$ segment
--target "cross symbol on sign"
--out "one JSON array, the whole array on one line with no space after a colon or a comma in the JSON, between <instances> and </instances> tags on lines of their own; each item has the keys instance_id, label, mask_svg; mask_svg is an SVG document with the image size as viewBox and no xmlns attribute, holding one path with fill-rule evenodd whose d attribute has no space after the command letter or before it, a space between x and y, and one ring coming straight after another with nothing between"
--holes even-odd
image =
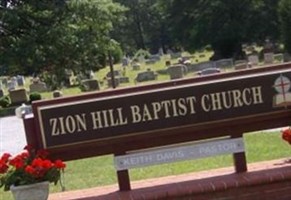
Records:
<instances>
[{"instance_id":1,"label":"cross symbol on sign","mask_svg":"<svg viewBox=\"0 0 291 200\"><path fill-rule=\"evenodd\" d=\"M278 93L283 95L283 98L285 102L286 100L286 93L288 93L290 89L291 86L290 81L288 78L282 75L279 76L281 77L278 77L275 81L274 87L275 89Z\"/></svg>"}]
</instances>

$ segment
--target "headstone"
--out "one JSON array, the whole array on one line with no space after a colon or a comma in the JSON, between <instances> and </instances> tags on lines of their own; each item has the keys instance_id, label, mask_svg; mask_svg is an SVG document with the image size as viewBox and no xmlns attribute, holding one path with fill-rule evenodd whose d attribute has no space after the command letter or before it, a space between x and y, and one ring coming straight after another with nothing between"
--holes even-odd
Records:
<instances>
[{"instance_id":1,"label":"headstone","mask_svg":"<svg viewBox=\"0 0 291 200\"><path fill-rule=\"evenodd\" d=\"M209 68L215 68L215 62L211 61L205 61L207 62L203 62L195 64L187 65L188 71L189 72L199 71Z\"/></svg>"},{"instance_id":2,"label":"headstone","mask_svg":"<svg viewBox=\"0 0 291 200\"><path fill-rule=\"evenodd\" d=\"M115 87L118 87L119 86L121 82L120 81L120 77L115 77L114 79ZM107 81L108 87L112 87L113 86L112 83L112 79L111 78L107 78Z\"/></svg>"},{"instance_id":3,"label":"headstone","mask_svg":"<svg viewBox=\"0 0 291 200\"><path fill-rule=\"evenodd\" d=\"M19 75L15 78L17 78L17 83L19 87L20 85L20 87L24 86L25 82L25 80L23 76L19 76Z\"/></svg>"},{"instance_id":4,"label":"headstone","mask_svg":"<svg viewBox=\"0 0 291 200\"><path fill-rule=\"evenodd\" d=\"M26 103L28 100L27 93L25 89L23 87L22 89L18 89L9 91L9 96L11 100L11 104L16 105L23 104L21 103Z\"/></svg>"},{"instance_id":5,"label":"headstone","mask_svg":"<svg viewBox=\"0 0 291 200\"><path fill-rule=\"evenodd\" d=\"M170 49L167 49L166 51L167 52L165 53L170 55L175 53ZM180 56L179 55L179 57L180 57Z\"/></svg>"},{"instance_id":6,"label":"headstone","mask_svg":"<svg viewBox=\"0 0 291 200\"><path fill-rule=\"evenodd\" d=\"M11 80L15 86L16 89L17 86L17 79L14 75L11 79Z\"/></svg>"},{"instance_id":7,"label":"headstone","mask_svg":"<svg viewBox=\"0 0 291 200\"><path fill-rule=\"evenodd\" d=\"M113 73L114 77L118 77L122 76L122 75L121 71L117 70L114 70ZM107 78L111 78L111 71L109 71L106 75Z\"/></svg>"},{"instance_id":8,"label":"headstone","mask_svg":"<svg viewBox=\"0 0 291 200\"><path fill-rule=\"evenodd\" d=\"M274 54L274 61L277 63L283 63L284 61L284 55L280 53L281 54Z\"/></svg>"},{"instance_id":9,"label":"headstone","mask_svg":"<svg viewBox=\"0 0 291 200\"><path fill-rule=\"evenodd\" d=\"M48 90L47 86L44 82L38 81L40 82L34 82L29 86L30 92L30 93L35 92L46 92Z\"/></svg>"},{"instance_id":10,"label":"headstone","mask_svg":"<svg viewBox=\"0 0 291 200\"><path fill-rule=\"evenodd\" d=\"M125 67L129 65L129 60L125 55L122 60L122 66Z\"/></svg>"},{"instance_id":11,"label":"headstone","mask_svg":"<svg viewBox=\"0 0 291 200\"><path fill-rule=\"evenodd\" d=\"M119 77L119 82L122 83L129 83L129 77Z\"/></svg>"},{"instance_id":12,"label":"headstone","mask_svg":"<svg viewBox=\"0 0 291 200\"><path fill-rule=\"evenodd\" d=\"M220 59L222 60L217 60L215 63L216 68L228 68L233 67L233 59Z\"/></svg>"},{"instance_id":13,"label":"headstone","mask_svg":"<svg viewBox=\"0 0 291 200\"><path fill-rule=\"evenodd\" d=\"M136 78L135 81L137 82L141 82L153 80L156 80L157 76L154 72L154 71L149 70L147 71L138 73Z\"/></svg>"},{"instance_id":14,"label":"headstone","mask_svg":"<svg viewBox=\"0 0 291 200\"><path fill-rule=\"evenodd\" d=\"M247 64L249 62L246 60L236 60L235 62L235 66L238 65L243 64Z\"/></svg>"},{"instance_id":15,"label":"headstone","mask_svg":"<svg viewBox=\"0 0 291 200\"><path fill-rule=\"evenodd\" d=\"M22 118L26 115L32 113L32 106L30 105L25 105L25 103L23 103L23 104L15 109L15 114L18 118Z\"/></svg>"},{"instance_id":16,"label":"headstone","mask_svg":"<svg viewBox=\"0 0 291 200\"><path fill-rule=\"evenodd\" d=\"M156 62L161 60L161 59L160 55L150 55L149 58L149 60L156 61Z\"/></svg>"},{"instance_id":17,"label":"headstone","mask_svg":"<svg viewBox=\"0 0 291 200\"><path fill-rule=\"evenodd\" d=\"M256 66L259 65L259 59L258 55L249 55L248 58L249 63L250 62L252 66Z\"/></svg>"},{"instance_id":18,"label":"headstone","mask_svg":"<svg viewBox=\"0 0 291 200\"><path fill-rule=\"evenodd\" d=\"M94 73L91 69L89 73L89 79L94 79L95 74Z\"/></svg>"},{"instance_id":19,"label":"headstone","mask_svg":"<svg viewBox=\"0 0 291 200\"><path fill-rule=\"evenodd\" d=\"M145 59L144 55L140 55L138 58L138 62L140 63L144 63Z\"/></svg>"},{"instance_id":20,"label":"headstone","mask_svg":"<svg viewBox=\"0 0 291 200\"><path fill-rule=\"evenodd\" d=\"M168 74L169 72L170 78L171 80L176 79L183 78L187 73L187 67L185 65L177 64L179 65L174 65L169 67L168 70Z\"/></svg>"},{"instance_id":21,"label":"headstone","mask_svg":"<svg viewBox=\"0 0 291 200\"><path fill-rule=\"evenodd\" d=\"M240 63L235 65L235 70L240 70L249 68L248 67L248 63Z\"/></svg>"},{"instance_id":22,"label":"headstone","mask_svg":"<svg viewBox=\"0 0 291 200\"><path fill-rule=\"evenodd\" d=\"M64 96L62 95L64 94L60 91L59 90L55 90L54 92L53 90L53 98L56 98Z\"/></svg>"},{"instance_id":23,"label":"headstone","mask_svg":"<svg viewBox=\"0 0 291 200\"><path fill-rule=\"evenodd\" d=\"M267 64L272 64L274 61L274 54L272 53L265 53L264 56L264 63Z\"/></svg>"},{"instance_id":24,"label":"headstone","mask_svg":"<svg viewBox=\"0 0 291 200\"><path fill-rule=\"evenodd\" d=\"M140 70L141 66L139 63L134 63L132 66L133 70L136 71Z\"/></svg>"},{"instance_id":25,"label":"headstone","mask_svg":"<svg viewBox=\"0 0 291 200\"><path fill-rule=\"evenodd\" d=\"M161 57L162 56L164 55L163 48L160 47L158 53Z\"/></svg>"},{"instance_id":26,"label":"headstone","mask_svg":"<svg viewBox=\"0 0 291 200\"><path fill-rule=\"evenodd\" d=\"M98 81L95 79L85 79L87 80L82 80L81 83L83 87L81 88L85 89L82 91L93 91L98 90L100 89Z\"/></svg>"},{"instance_id":27,"label":"headstone","mask_svg":"<svg viewBox=\"0 0 291 200\"><path fill-rule=\"evenodd\" d=\"M16 88L16 82L15 82L11 80L7 82L7 87L8 91L15 90Z\"/></svg>"},{"instance_id":28,"label":"headstone","mask_svg":"<svg viewBox=\"0 0 291 200\"><path fill-rule=\"evenodd\" d=\"M65 76L63 82L64 86L66 87L70 87L71 85L71 77L74 75L72 70L66 69L65 70Z\"/></svg>"}]
</instances>

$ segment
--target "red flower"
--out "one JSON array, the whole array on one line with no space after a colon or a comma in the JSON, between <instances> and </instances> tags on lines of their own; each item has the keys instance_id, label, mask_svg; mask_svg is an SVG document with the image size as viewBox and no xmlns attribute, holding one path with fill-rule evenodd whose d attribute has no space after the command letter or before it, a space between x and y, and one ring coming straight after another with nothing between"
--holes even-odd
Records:
<instances>
[{"instance_id":1,"label":"red flower","mask_svg":"<svg viewBox=\"0 0 291 200\"><path fill-rule=\"evenodd\" d=\"M32 161L31 165L34 167L41 167L42 165L42 159L40 158L36 158Z\"/></svg>"},{"instance_id":2,"label":"red flower","mask_svg":"<svg viewBox=\"0 0 291 200\"><path fill-rule=\"evenodd\" d=\"M35 170L32 166L28 165L27 167L26 165L25 172L32 175L36 174L35 173Z\"/></svg>"},{"instance_id":3,"label":"red flower","mask_svg":"<svg viewBox=\"0 0 291 200\"><path fill-rule=\"evenodd\" d=\"M39 150L37 151L30 146L26 146L24 151L15 156L11 158L11 155L7 153L0 155L0 187L4 187L5 191L9 190L11 185L24 185L36 183L43 181L47 181L51 182L56 183L61 179L61 173L65 167L65 164L60 160L53 162L47 158L48 156L48 152L44 150Z\"/></svg>"},{"instance_id":4,"label":"red flower","mask_svg":"<svg viewBox=\"0 0 291 200\"><path fill-rule=\"evenodd\" d=\"M56 160L54 164L55 164L55 166L59 169L64 169L66 166L66 164L60 160Z\"/></svg>"},{"instance_id":5,"label":"red flower","mask_svg":"<svg viewBox=\"0 0 291 200\"><path fill-rule=\"evenodd\" d=\"M2 162L7 162L8 160L11 156L11 155L12 154L4 153L1 158L0 160L4 161Z\"/></svg>"},{"instance_id":6,"label":"red flower","mask_svg":"<svg viewBox=\"0 0 291 200\"><path fill-rule=\"evenodd\" d=\"M42 163L42 167L47 170L48 170L53 167L53 163L49 160L43 160Z\"/></svg>"},{"instance_id":7,"label":"red flower","mask_svg":"<svg viewBox=\"0 0 291 200\"><path fill-rule=\"evenodd\" d=\"M0 160L0 174L2 174L6 173L9 167L8 167L7 163L2 160Z\"/></svg>"},{"instance_id":8,"label":"red flower","mask_svg":"<svg viewBox=\"0 0 291 200\"><path fill-rule=\"evenodd\" d=\"M282 132L282 136L283 140L287 141L291 146L291 129L289 128L281 131Z\"/></svg>"},{"instance_id":9,"label":"red flower","mask_svg":"<svg viewBox=\"0 0 291 200\"><path fill-rule=\"evenodd\" d=\"M47 158L48 154L49 155L48 151L47 151L43 149L39 150L38 149L36 156L37 157L43 158L43 159Z\"/></svg>"},{"instance_id":10,"label":"red flower","mask_svg":"<svg viewBox=\"0 0 291 200\"><path fill-rule=\"evenodd\" d=\"M24 161L21 156L17 156L11 160L10 163L10 164L16 168L16 169L20 169L24 167Z\"/></svg>"},{"instance_id":11,"label":"red flower","mask_svg":"<svg viewBox=\"0 0 291 200\"><path fill-rule=\"evenodd\" d=\"M20 156L24 161L26 159L29 158L30 155L28 151L25 151L21 153Z\"/></svg>"}]
</instances>

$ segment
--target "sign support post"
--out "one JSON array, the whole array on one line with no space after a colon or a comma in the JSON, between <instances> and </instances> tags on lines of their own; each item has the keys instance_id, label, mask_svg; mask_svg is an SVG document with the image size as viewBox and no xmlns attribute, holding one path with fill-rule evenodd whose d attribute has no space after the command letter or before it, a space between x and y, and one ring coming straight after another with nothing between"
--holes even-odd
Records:
<instances>
[{"instance_id":1,"label":"sign support post","mask_svg":"<svg viewBox=\"0 0 291 200\"><path fill-rule=\"evenodd\" d=\"M236 173L246 172L247 170L247 164L246 159L245 152L238 152L240 153L235 153L233 154L233 158L235 170ZM243 138L243 133L237 133L239 134L235 134L231 135L231 138Z\"/></svg>"},{"instance_id":2,"label":"sign support post","mask_svg":"<svg viewBox=\"0 0 291 200\"><path fill-rule=\"evenodd\" d=\"M128 169L123 170L117 171L117 176L119 188L120 191L127 191L131 190L130 180L129 175ZM114 156L126 155L124 154L126 153L121 153L117 154L114 154Z\"/></svg>"}]
</instances>

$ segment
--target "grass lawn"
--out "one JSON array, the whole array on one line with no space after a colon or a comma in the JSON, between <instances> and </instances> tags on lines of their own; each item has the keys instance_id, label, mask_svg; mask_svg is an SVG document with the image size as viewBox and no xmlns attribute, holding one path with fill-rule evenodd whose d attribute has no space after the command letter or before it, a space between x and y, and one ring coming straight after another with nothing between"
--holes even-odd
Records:
<instances>
[{"instance_id":1,"label":"grass lawn","mask_svg":"<svg viewBox=\"0 0 291 200\"><path fill-rule=\"evenodd\" d=\"M74 190L93 187L113 184L117 183L116 173L114 169L112 156L103 156L99 157L95 157L86 159L71 161L67 162L67 167L65 173L65 185L67 190ZM185 161L167 164L165 164L129 170L131 180L137 180L172 175L218 168L232 166L232 155L225 155L223 156L219 156L201 159ZM281 139L281 135L279 131L272 132L261 132L249 133L244 136L247 160L248 163L290 157L291 153L290 146L286 142ZM10 200L12 197L10 192L6 192L0 191L0 199ZM51 185L50 189L51 193L60 191L60 186Z\"/></svg>"}]
</instances>

